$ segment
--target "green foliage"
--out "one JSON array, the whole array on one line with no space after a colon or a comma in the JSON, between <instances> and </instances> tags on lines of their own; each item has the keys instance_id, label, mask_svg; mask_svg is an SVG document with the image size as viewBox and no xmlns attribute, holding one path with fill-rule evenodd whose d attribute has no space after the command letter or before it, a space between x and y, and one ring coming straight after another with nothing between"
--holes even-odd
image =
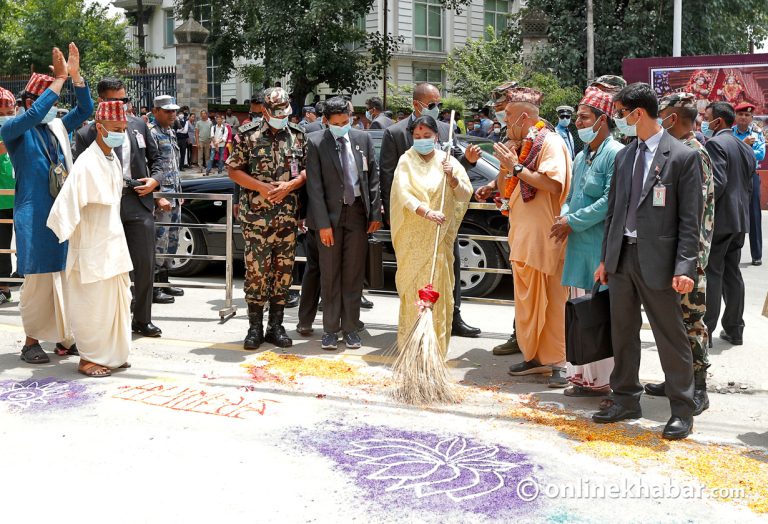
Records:
<instances>
[{"instance_id":1,"label":"green foliage","mask_svg":"<svg viewBox=\"0 0 768 524\"><path fill-rule=\"evenodd\" d=\"M488 100L491 90L506 80L520 79L524 74L524 68L521 62L521 45L516 33L509 31L497 37L492 27L488 27L488 39L470 40L465 46L454 49L448 57L443 68L452 87L452 92L474 108L482 107Z\"/></svg>"},{"instance_id":2,"label":"green foliage","mask_svg":"<svg viewBox=\"0 0 768 524\"><path fill-rule=\"evenodd\" d=\"M447 97L442 99L442 110L455 110L457 114L456 119L461 118L466 109L466 105L464 101L460 98L456 97Z\"/></svg>"},{"instance_id":3,"label":"green foliage","mask_svg":"<svg viewBox=\"0 0 768 524\"><path fill-rule=\"evenodd\" d=\"M112 73L125 69L131 63L132 55L125 37L125 24L116 16L110 15L106 7L84 0L5 0L0 5L4 4L0 33L0 74L24 74L31 70L48 73L51 60L51 51L54 46L61 48L66 57L68 43L74 41L80 50L82 74L93 83L105 70Z\"/></svg>"},{"instance_id":4,"label":"green foliage","mask_svg":"<svg viewBox=\"0 0 768 524\"><path fill-rule=\"evenodd\" d=\"M396 85L388 81L387 86L387 109L396 114L399 110L408 113L413 112L413 105L412 101L413 93L413 85L407 84Z\"/></svg>"},{"instance_id":5,"label":"green foliage","mask_svg":"<svg viewBox=\"0 0 768 524\"><path fill-rule=\"evenodd\" d=\"M624 58L672 56L672 42L673 0L593 0L595 32L595 75L610 74L621 74L621 62ZM760 43L768 39L768 9L765 0L754 2L739 2L732 0L686 0L683 4L682 55L745 53L749 51L750 42ZM534 66L552 72L567 84L586 85L586 3L582 0L528 0L527 9L540 9L549 19L548 36L549 44L537 52L533 62Z\"/></svg>"}]
</instances>

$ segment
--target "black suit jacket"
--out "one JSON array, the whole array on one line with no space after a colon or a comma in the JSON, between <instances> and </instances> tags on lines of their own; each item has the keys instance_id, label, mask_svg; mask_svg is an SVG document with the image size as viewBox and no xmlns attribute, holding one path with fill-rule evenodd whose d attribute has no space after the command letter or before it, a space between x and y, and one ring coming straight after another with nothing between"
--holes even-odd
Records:
<instances>
[{"instance_id":1,"label":"black suit jacket","mask_svg":"<svg viewBox=\"0 0 768 524\"><path fill-rule=\"evenodd\" d=\"M317 119L316 121L310 123L303 126L306 134L326 129L322 123L321 119Z\"/></svg>"},{"instance_id":2,"label":"black suit jacket","mask_svg":"<svg viewBox=\"0 0 768 524\"><path fill-rule=\"evenodd\" d=\"M373 120L370 124L369 129L386 129L393 125L393 120L383 114L381 114Z\"/></svg>"},{"instance_id":3,"label":"black suit jacket","mask_svg":"<svg viewBox=\"0 0 768 524\"><path fill-rule=\"evenodd\" d=\"M338 223L343 205L344 189L344 175L335 137L328 129L321 133L314 133L307 136L307 160L306 164L307 180L306 184L309 201L307 217L307 227L314 230L335 227ZM353 155L356 162L360 183L361 197L364 203L369 222L382 221L379 181L379 170L377 165L373 143L368 135L363 131L352 129L347 136L350 140Z\"/></svg>"},{"instance_id":4,"label":"black suit jacket","mask_svg":"<svg viewBox=\"0 0 768 524\"><path fill-rule=\"evenodd\" d=\"M749 229L749 209L752 186L752 176L755 169L754 154L749 146L733 135L731 127L720 131L706 142L705 147L712 160L715 197L715 214L714 233L718 235L724 234L747 233Z\"/></svg>"},{"instance_id":5,"label":"black suit jacket","mask_svg":"<svg viewBox=\"0 0 768 524\"><path fill-rule=\"evenodd\" d=\"M703 205L701 186L701 165L698 152L686 146L664 131L642 191L637 211L637 246L642 275L649 288L660 290L670 288L674 275L684 275L695 279L699 242L699 229ZM616 273L622 247L633 171L638 142L636 140L617 154L615 162L615 170L610 187L604 239L601 258L608 273ZM657 183L657 174L666 189L666 206L653 206L653 188Z\"/></svg>"},{"instance_id":6,"label":"black suit jacket","mask_svg":"<svg viewBox=\"0 0 768 524\"><path fill-rule=\"evenodd\" d=\"M380 155L380 172L382 200L386 214L389 215L389 208L390 194L395 170L400 158L413 144L413 138L408 129L412 118L406 118L392 125L385 130L382 141ZM449 137L449 124L437 120L440 142L447 142ZM467 171L474 167L463 155L459 155L456 147L453 153ZM454 136L458 133L458 128L454 128Z\"/></svg>"},{"instance_id":7,"label":"black suit jacket","mask_svg":"<svg viewBox=\"0 0 768 524\"><path fill-rule=\"evenodd\" d=\"M129 116L127 129L131 147L130 168L131 176L134 180L151 177L159 182L163 179L162 167L159 161L160 153L155 142L150 136L146 123L140 118ZM74 160L90 146L96 138L96 131L95 122L83 127L76 132L75 139ZM141 198L137 196L144 206L151 211L154 210L154 199L151 193ZM142 136L145 148L139 148L137 136Z\"/></svg>"}]
</instances>

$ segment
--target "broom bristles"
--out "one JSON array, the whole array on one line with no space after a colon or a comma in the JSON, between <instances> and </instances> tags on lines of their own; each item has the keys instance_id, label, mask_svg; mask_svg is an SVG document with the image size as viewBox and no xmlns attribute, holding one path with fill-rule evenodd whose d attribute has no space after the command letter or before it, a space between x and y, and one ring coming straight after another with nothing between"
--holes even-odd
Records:
<instances>
[{"instance_id":1,"label":"broom bristles","mask_svg":"<svg viewBox=\"0 0 768 524\"><path fill-rule=\"evenodd\" d=\"M432 310L428 308L422 312L405 340L393 365L393 371L395 386L393 393L395 399L408 404L458 403L459 397L452 384L442 355L439 342L433 326Z\"/></svg>"}]
</instances>

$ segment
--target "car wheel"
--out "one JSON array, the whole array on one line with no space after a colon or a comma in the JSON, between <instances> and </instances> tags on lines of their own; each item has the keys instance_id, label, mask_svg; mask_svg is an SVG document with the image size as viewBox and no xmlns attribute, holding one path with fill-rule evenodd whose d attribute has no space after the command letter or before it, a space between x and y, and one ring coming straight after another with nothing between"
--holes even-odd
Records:
<instances>
[{"instance_id":1,"label":"car wheel","mask_svg":"<svg viewBox=\"0 0 768 524\"><path fill-rule=\"evenodd\" d=\"M176 253L182 254L207 255L207 248L204 235L202 230L197 228L180 227L179 232L179 244ZM185 277L192 276L200 272L208 266L209 261L174 258L171 262L171 268L169 272L171 275ZM182 210L181 223L198 223L197 219L189 213Z\"/></svg>"},{"instance_id":2,"label":"car wheel","mask_svg":"<svg viewBox=\"0 0 768 524\"><path fill-rule=\"evenodd\" d=\"M458 238L460 263L462 267L495 268L504 268L503 260L495 242ZM461 291L464 296L484 297L494 291L502 279L503 274L481 272L468 270L461 270ZM459 233L468 234L489 234L481 231L462 229Z\"/></svg>"}]
</instances>

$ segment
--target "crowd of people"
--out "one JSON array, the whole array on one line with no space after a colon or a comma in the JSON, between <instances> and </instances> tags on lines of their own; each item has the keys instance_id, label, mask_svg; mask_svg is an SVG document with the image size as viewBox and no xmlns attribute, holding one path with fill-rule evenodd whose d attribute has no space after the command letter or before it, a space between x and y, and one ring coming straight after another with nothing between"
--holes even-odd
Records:
<instances>
[{"instance_id":1,"label":"crowd of people","mask_svg":"<svg viewBox=\"0 0 768 524\"><path fill-rule=\"evenodd\" d=\"M169 264L178 244L180 171L195 158L205 173L226 168L238 191L237 211L245 244L245 293L249 324L242 347L252 351L267 343L286 349L294 343L284 325L284 310L290 303L297 243L303 240L307 261L301 281L297 334L312 337L317 311L322 309L322 349L361 348L363 292L369 235L389 226L398 262L396 286L401 299L397 337L400 346L417 319L417 294L434 263L433 288L441 295L432 316L442 353L447 354L451 336L477 336L481 332L462 320L457 235L469 200L494 201L509 220L509 259L515 289L515 316L509 341L492 349L495 355L522 353L523 361L510 367L510 376L547 374L550 387L564 387L566 395L601 398L594 422L607 423L641 417L640 394L668 396L672 415L662 434L671 440L688 436L695 416L707 409L708 348L720 322L720 338L733 345L743 344L744 285L738 265L745 237L761 218L754 206L756 167L766 154L762 133L752 122L753 105L712 102L700 113L695 95L679 92L659 99L647 83L628 84L619 76L603 76L590 83L576 107L559 106L556 126L540 116L543 93L509 80L491 92L491 101L469 122L470 134L491 138L500 167L498 178L474 191L467 174L482 156L479 146L451 147L450 114L442 110L440 90L426 82L414 86L411 115L399 118L388 115L379 97L368 98L364 118L356 118L350 101L333 97L294 113L288 93L281 86L267 89L249 99L249 116L241 122L233 113L195 116L164 94L134 117L122 81L110 77L99 81L96 110L80 70L77 46L70 44L68 57L54 48L52 76L33 74L19 100L0 88L0 183L15 188L15 200L0 197L0 216L14 218L18 272L25 277L19 306L26 337L20 358L33 365L50 361L39 341L55 342L59 354L80 355L79 372L92 377L108 376L114 369L127 367L131 332L158 337L162 331L151 322L152 303L171 303L184 292L168 283ZM565 302L601 288L610 293L613 357L577 366L566 363ZM665 375L664 383L643 385L639 382L641 305L648 317ZM66 79L72 79L78 104L58 119L58 96ZM384 131L379 156L362 125ZM10 257L2 257L0 279L11 274ZM761 262L760 242L751 240L753 263ZM11 232L3 227L0 248L10 245ZM437 254L423 248L437 242Z\"/></svg>"}]
</instances>

